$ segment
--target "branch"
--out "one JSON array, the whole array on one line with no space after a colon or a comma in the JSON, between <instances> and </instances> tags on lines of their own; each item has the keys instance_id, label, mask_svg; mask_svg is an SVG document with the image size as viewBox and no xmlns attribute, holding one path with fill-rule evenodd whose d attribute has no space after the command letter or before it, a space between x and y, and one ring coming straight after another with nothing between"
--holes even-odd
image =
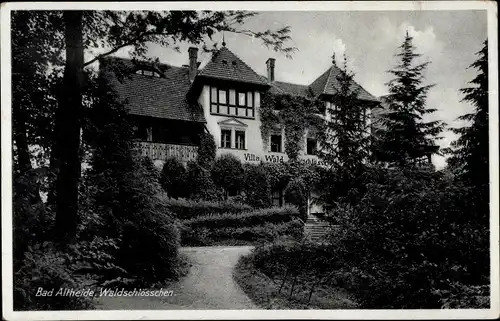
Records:
<instances>
[{"instance_id":1,"label":"branch","mask_svg":"<svg viewBox=\"0 0 500 321\"><path fill-rule=\"evenodd\" d=\"M107 52L97 56L87 62L85 62L83 66L85 67L93 63L98 60L116 52L121 49L125 47L133 45L137 42L143 38L149 36L168 35L170 34L165 33L150 31L149 32L145 32L126 42L114 48Z\"/></svg>"}]
</instances>

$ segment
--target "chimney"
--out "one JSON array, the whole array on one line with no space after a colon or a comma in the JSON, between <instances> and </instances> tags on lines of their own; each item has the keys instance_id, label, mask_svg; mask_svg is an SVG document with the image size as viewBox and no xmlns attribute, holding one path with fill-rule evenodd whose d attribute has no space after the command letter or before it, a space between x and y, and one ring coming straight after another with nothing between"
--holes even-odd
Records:
<instances>
[{"instance_id":1,"label":"chimney","mask_svg":"<svg viewBox=\"0 0 500 321\"><path fill-rule=\"evenodd\" d=\"M193 81L196 75L198 66L197 58L198 54L198 48L194 47L190 47L188 50L189 56L189 78L191 82Z\"/></svg>"},{"instance_id":2,"label":"chimney","mask_svg":"<svg viewBox=\"0 0 500 321\"><path fill-rule=\"evenodd\" d=\"M267 69L267 78L269 82L274 82L274 74L275 76L274 70L275 64L275 60L274 58L270 58L266 61Z\"/></svg>"}]
</instances>

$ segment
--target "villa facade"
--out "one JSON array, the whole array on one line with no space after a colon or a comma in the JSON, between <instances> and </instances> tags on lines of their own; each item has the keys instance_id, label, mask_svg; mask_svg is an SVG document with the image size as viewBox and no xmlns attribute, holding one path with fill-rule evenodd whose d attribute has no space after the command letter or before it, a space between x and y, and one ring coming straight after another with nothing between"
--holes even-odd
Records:
<instances>
[{"instance_id":1,"label":"villa facade","mask_svg":"<svg viewBox=\"0 0 500 321\"><path fill-rule=\"evenodd\" d=\"M303 85L284 82L275 79L276 60L272 58L267 59L267 76L261 76L224 45L222 48L212 54L211 58L202 68L198 59L198 49L193 47L189 48L189 64L179 67L166 64L147 63L118 58L106 58L101 61L101 70L106 71L106 67L118 62L127 69L127 76L119 80L112 73L108 74L120 97L126 101L126 106L134 122L137 144L143 156L149 156L158 164L169 157L175 157L184 162L196 159L199 135L203 131L207 131L214 136L217 146L217 155L228 153L235 155L244 163L277 162L288 162L288 157L285 152L285 139L284 130L271 132L266 141L262 138L260 128L260 117L261 97L263 93L286 94L297 96L313 96L320 99L325 106L324 119L330 118L327 111L332 103L334 94L338 87L337 75L342 71L334 64L309 85ZM300 158L309 163L321 163L315 153L319 147L316 138L306 131ZM356 83L352 84L357 87L359 100L368 107L367 122L370 118L370 109L379 105L380 101ZM273 197L277 205L281 205L282 191L273 191ZM311 205L310 212L322 211Z\"/></svg>"}]
</instances>

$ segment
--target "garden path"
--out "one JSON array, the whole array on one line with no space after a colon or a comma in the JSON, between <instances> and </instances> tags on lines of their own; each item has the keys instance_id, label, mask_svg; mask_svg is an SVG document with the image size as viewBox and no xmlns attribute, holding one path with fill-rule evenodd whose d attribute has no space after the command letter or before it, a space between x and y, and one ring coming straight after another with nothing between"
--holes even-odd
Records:
<instances>
[{"instance_id":1,"label":"garden path","mask_svg":"<svg viewBox=\"0 0 500 321\"><path fill-rule=\"evenodd\" d=\"M180 252L186 255L191 264L189 274L163 290L173 290L173 296L159 297L102 297L97 300L96 308L102 310L150 310L197 309L258 309L238 286L232 277L233 269L240 257L249 253L252 246L216 246L212 247L181 247Z\"/></svg>"}]
</instances>

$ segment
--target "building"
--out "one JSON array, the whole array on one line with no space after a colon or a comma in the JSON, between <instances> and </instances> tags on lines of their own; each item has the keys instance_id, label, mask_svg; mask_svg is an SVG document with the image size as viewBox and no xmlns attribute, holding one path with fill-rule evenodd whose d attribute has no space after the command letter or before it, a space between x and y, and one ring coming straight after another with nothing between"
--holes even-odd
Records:
<instances>
[{"instance_id":1,"label":"building","mask_svg":"<svg viewBox=\"0 0 500 321\"><path fill-rule=\"evenodd\" d=\"M217 155L228 153L235 155L243 162L253 163L266 162L285 162L289 160L284 150L284 130L272 132L265 142L261 137L259 113L262 93L266 92L304 96L310 93L325 103L325 112L332 103L332 96L338 87L337 75L342 71L334 64L308 86L283 82L275 79L276 60L272 58L267 59L267 76L260 76L249 66L223 44L222 48L212 54L211 58L206 65L200 68L198 60L198 49L193 47L189 48L189 64L179 67L162 64L135 62L126 59L108 58L103 60L104 66L113 62L120 62L128 69L130 75L121 81L113 80L119 96L127 101L127 106L135 121L135 127L138 141L142 154L160 162L168 157L174 156L185 162L196 159L198 136L205 129L213 135L217 144ZM304 138L304 148L299 157L310 163L319 162L315 152L318 148L316 139L308 133ZM359 99L369 107L374 107L379 104L379 100L366 91L358 84L354 83L358 90ZM272 195L280 204L281 192L277 191ZM326 111L324 117L328 118Z\"/></svg>"}]
</instances>

